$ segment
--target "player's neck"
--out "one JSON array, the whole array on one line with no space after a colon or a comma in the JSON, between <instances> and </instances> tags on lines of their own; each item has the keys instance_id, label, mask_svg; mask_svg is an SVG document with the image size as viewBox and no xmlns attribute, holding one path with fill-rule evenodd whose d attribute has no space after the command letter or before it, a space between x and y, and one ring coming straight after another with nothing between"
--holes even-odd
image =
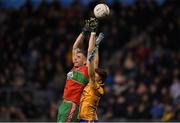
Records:
<instances>
[{"instance_id":1,"label":"player's neck","mask_svg":"<svg viewBox=\"0 0 180 123\"><path fill-rule=\"evenodd\" d=\"M74 69L78 69L77 70L82 66L74 66Z\"/></svg>"}]
</instances>

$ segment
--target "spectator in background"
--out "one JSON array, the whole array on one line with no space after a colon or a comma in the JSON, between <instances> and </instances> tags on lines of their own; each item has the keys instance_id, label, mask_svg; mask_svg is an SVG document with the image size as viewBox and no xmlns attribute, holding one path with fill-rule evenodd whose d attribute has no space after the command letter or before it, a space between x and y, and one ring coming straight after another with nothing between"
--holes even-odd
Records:
<instances>
[{"instance_id":1,"label":"spectator in background","mask_svg":"<svg viewBox=\"0 0 180 123\"><path fill-rule=\"evenodd\" d=\"M170 93L173 99L176 100L179 96L180 98L180 80L179 82L178 78L174 78L173 81L173 82L170 88Z\"/></svg>"}]
</instances>

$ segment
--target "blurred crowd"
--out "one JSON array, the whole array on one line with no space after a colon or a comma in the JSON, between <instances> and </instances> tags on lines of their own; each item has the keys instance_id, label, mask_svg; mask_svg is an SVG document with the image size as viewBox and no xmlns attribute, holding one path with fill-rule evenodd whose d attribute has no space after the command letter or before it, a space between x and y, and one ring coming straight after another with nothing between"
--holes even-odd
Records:
<instances>
[{"instance_id":1,"label":"blurred crowd","mask_svg":"<svg viewBox=\"0 0 180 123\"><path fill-rule=\"evenodd\" d=\"M103 31L106 37L100 47L100 65L108 70L108 76L105 82L105 94L101 99L98 111L100 121L180 121L180 51L178 43L180 40L180 13L180 0L167 0L160 6L153 0L136 0L134 4L130 6L114 0L110 6L111 10L111 15L106 20L100 21L98 32ZM0 121L56 121L57 106L61 102L62 98L63 90L66 78L66 73L72 68L71 53L72 45L79 34L84 24L84 20L91 16L93 7L98 3L103 1L95 0L89 3L88 7L80 5L79 0L75 0L70 7L64 7L55 1L49 5L44 1L37 7L32 6L31 2L27 0L26 4L19 9L8 9L0 8ZM83 46L87 49L88 36Z\"/></svg>"}]
</instances>

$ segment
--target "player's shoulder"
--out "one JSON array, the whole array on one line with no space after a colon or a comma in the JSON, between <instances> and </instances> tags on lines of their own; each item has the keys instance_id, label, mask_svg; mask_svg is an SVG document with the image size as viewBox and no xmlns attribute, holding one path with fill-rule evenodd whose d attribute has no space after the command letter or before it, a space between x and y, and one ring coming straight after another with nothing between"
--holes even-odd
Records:
<instances>
[{"instance_id":1,"label":"player's shoulder","mask_svg":"<svg viewBox=\"0 0 180 123\"><path fill-rule=\"evenodd\" d=\"M82 65L80 68L80 70L84 71L88 71L88 67L86 65Z\"/></svg>"},{"instance_id":2,"label":"player's shoulder","mask_svg":"<svg viewBox=\"0 0 180 123\"><path fill-rule=\"evenodd\" d=\"M89 78L88 73L88 67L86 65L82 65L80 68L80 72L81 72L88 78Z\"/></svg>"}]
</instances>

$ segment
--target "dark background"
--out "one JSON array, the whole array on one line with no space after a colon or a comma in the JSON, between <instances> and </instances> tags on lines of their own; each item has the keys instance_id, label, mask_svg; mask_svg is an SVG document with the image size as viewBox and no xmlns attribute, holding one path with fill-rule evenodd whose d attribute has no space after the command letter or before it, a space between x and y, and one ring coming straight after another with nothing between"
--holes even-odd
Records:
<instances>
[{"instance_id":1,"label":"dark background","mask_svg":"<svg viewBox=\"0 0 180 123\"><path fill-rule=\"evenodd\" d=\"M61 101L67 72L71 69L72 65L71 58L71 48L76 38L80 33L84 23L84 19L88 18L92 15L92 11L95 5L102 2L107 3L111 10L111 14L109 18L100 22L98 32L105 32L105 38L100 47L100 63L102 67L106 68L108 72L108 76L105 82L105 94L101 99L98 111L100 121L180 121L180 47L179 43L180 39L180 0L118 0L120 1L112 0L105 1L97 0L86 1L72 0L68 2L64 0L58 1L54 0L19 0L11 0L8 2L4 0L0 0L0 121L56 121L57 106ZM88 37L83 45L87 48Z\"/></svg>"}]
</instances>

